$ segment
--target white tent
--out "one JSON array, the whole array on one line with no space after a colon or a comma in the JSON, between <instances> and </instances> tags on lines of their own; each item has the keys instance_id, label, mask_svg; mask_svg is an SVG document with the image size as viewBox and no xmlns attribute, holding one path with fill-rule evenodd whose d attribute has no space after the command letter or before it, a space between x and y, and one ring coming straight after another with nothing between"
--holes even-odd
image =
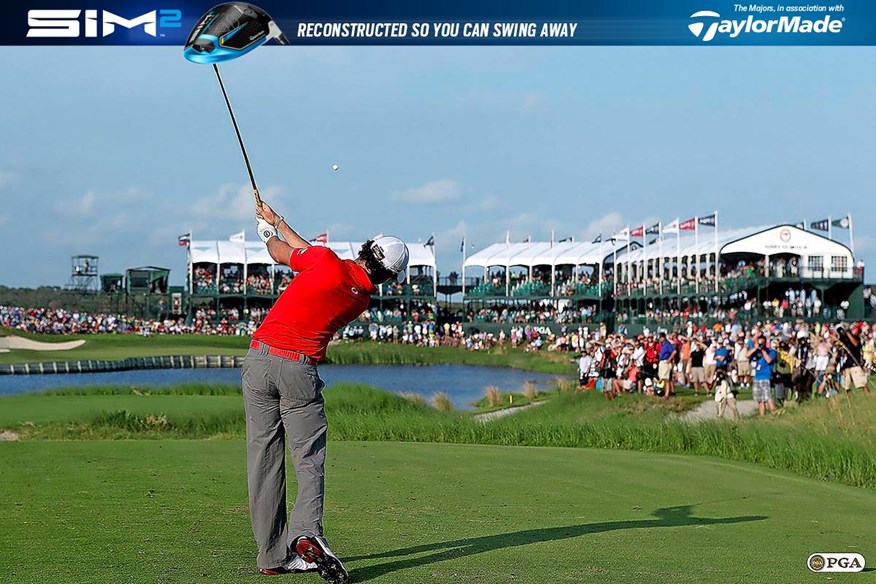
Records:
<instances>
[{"instance_id":1,"label":"white tent","mask_svg":"<svg viewBox=\"0 0 876 584\"><path fill-rule=\"evenodd\" d=\"M789 225L780 225L775 227L763 228L727 243L721 249L721 255L740 254L762 255L767 258L784 253L800 257L800 277L850 278L855 276L853 255L850 249L841 243L815 233Z\"/></svg>"},{"instance_id":2,"label":"white tent","mask_svg":"<svg viewBox=\"0 0 876 584\"><path fill-rule=\"evenodd\" d=\"M234 241L224 240L214 241L197 240L189 242L188 255L190 291L192 283L192 272L194 264L206 263L211 264L243 264L245 279L247 274L247 267L251 265L269 265L273 275L273 268L276 264L262 241ZM437 290L437 267L433 247L420 243L408 244L410 254L408 275L412 267L426 267L432 270L433 285ZM336 253L342 260L351 260L357 258L362 242L338 241L320 245L327 247ZM217 269L216 283L219 281L219 270Z\"/></svg>"}]
</instances>

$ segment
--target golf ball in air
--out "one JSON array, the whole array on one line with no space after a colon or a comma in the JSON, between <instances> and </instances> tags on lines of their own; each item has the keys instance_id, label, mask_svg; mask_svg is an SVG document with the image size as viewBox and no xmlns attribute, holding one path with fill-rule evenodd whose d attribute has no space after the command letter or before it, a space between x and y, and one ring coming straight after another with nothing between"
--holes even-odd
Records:
<instances>
[{"instance_id":1,"label":"golf ball in air","mask_svg":"<svg viewBox=\"0 0 876 584\"><path fill-rule=\"evenodd\" d=\"M340 168L339 167L337 164L333 164L332 166L332 170L335 171L336 171Z\"/></svg>"}]
</instances>

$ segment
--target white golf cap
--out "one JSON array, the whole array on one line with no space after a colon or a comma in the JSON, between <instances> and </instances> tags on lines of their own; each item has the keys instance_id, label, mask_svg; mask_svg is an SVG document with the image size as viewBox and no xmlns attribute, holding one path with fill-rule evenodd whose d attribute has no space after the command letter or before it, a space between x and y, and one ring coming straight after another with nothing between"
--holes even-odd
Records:
<instances>
[{"instance_id":1,"label":"white golf cap","mask_svg":"<svg viewBox=\"0 0 876 584\"><path fill-rule=\"evenodd\" d=\"M371 248L375 257L381 264L385 268L396 275L397 282L401 282L405 280L407 267L409 259L409 251L405 243L399 238L392 236L385 236L381 235L374 238Z\"/></svg>"}]
</instances>

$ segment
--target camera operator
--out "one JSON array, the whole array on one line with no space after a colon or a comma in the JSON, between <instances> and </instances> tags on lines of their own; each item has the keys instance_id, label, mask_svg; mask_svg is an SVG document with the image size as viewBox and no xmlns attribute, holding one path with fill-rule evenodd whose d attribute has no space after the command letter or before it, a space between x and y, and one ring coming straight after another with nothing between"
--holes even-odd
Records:
<instances>
[{"instance_id":1,"label":"camera operator","mask_svg":"<svg viewBox=\"0 0 876 584\"><path fill-rule=\"evenodd\" d=\"M754 400L758 403L759 415L764 416L767 404L771 413L775 413L775 403L772 398L770 385L772 374L776 361L776 352L769 347L765 336L762 334L757 337L757 341L754 347L748 351L749 358L754 361L754 372L752 386Z\"/></svg>"},{"instance_id":2,"label":"camera operator","mask_svg":"<svg viewBox=\"0 0 876 584\"><path fill-rule=\"evenodd\" d=\"M842 386L849 394L853 386L860 389L865 393L870 393L867 383L867 376L862 363L862 345L860 337L861 328L859 323L855 323L850 326L848 332L841 327L837 327L837 339L840 350L838 368L838 372L842 379Z\"/></svg>"},{"instance_id":3,"label":"camera operator","mask_svg":"<svg viewBox=\"0 0 876 584\"><path fill-rule=\"evenodd\" d=\"M813 384L816 382L816 377L812 370L814 367L814 356L811 350L811 341L808 329L802 328L796 333L796 344L792 345L793 354L795 361L795 366L792 372L792 385L794 389L794 396L795 400L800 401L807 399L811 396Z\"/></svg>"},{"instance_id":4,"label":"camera operator","mask_svg":"<svg viewBox=\"0 0 876 584\"><path fill-rule=\"evenodd\" d=\"M774 370L775 380L775 403L780 406L783 405L784 401L788 396L788 392L792 387L792 373L795 367L796 361L795 355L790 343L787 340L783 339L778 343L777 358Z\"/></svg>"}]
</instances>

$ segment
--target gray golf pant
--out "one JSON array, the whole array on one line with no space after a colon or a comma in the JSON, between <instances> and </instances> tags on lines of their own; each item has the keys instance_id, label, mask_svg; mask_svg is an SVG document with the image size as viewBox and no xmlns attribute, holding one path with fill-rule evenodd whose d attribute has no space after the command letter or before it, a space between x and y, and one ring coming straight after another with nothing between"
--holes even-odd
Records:
<instances>
[{"instance_id":1,"label":"gray golf pant","mask_svg":"<svg viewBox=\"0 0 876 584\"><path fill-rule=\"evenodd\" d=\"M259 548L257 562L258 568L272 568L283 564L289 557L291 544L300 536L323 535L322 523L324 490L324 471L327 425L322 394L323 384L314 365L268 354L268 347L262 343L257 351L250 348L241 371L246 415L248 485L252 529ZM286 493L285 445L288 441L296 473L298 488L295 504L287 520Z\"/></svg>"}]
</instances>

